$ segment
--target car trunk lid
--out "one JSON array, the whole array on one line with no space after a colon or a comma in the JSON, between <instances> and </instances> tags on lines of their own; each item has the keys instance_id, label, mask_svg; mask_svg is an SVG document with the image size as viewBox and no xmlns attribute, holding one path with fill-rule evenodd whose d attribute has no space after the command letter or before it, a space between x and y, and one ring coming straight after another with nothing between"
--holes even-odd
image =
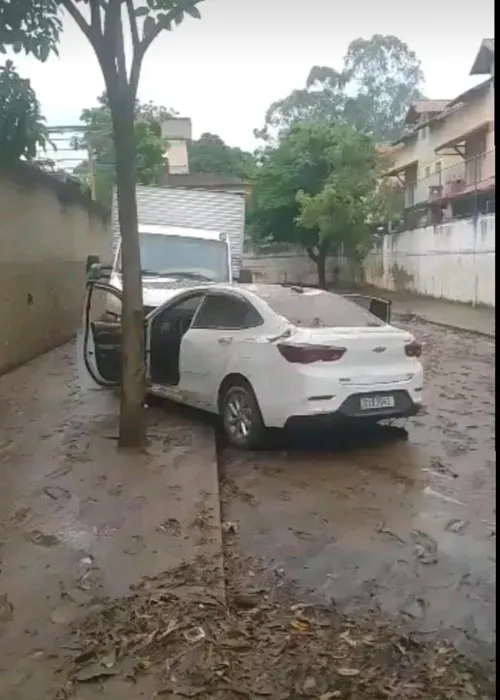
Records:
<instances>
[{"instance_id":1,"label":"car trunk lid","mask_svg":"<svg viewBox=\"0 0 500 700\"><path fill-rule=\"evenodd\" d=\"M300 363L312 368L316 367L322 370L330 364L336 371L337 377L339 368L343 370L340 381L345 384L361 386L391 382L406 381L413 375L404 347L414 340L412 335L390 326L380 326L378 327L346 328L295 328L287 338L279 341L283 351L283 346L303 348L303 353L306 360L309 350L312 361ZM320 351L323 348L323 359Z\"/></svg>"}]
</instances>

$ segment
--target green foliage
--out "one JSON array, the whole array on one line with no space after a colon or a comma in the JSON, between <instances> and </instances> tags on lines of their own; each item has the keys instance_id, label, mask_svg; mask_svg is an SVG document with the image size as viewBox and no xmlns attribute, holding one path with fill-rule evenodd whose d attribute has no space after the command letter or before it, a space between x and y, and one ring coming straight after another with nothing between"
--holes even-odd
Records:
<instances>
[{"instance_id":1,"label":"green foliage","mask_svg":"<svg viewBox=\"0 0 500 700\"><path fill-rule=\"evenodd\" d=\"M344 62L344 71L347 85L357 85L357 98L347 106L347 119L361 129L381 140L391 140L401 135L404 127L404 120L409 102L422 97L421 88L424 81L424 76L417 56L405 43L395 36L374 35L370 40L358 38L350 44Z\"/></svg>"},{"instance_id":2,"label":"green foliage","mask_svg":"<svg viewBox=\"0 0 500 700\"><path fill-rule=\"evenodd\" d=\"M30 84L29 80L22 79L16 70L12 61L6 61L5 65L0 67L0 162L4 165L10 165L21 159L36 161L38 148L45 150L48 143L48 134L36 95Z\"/></svg>"},{"instance_id":3,"label":"green foliage","mask_svg":"<svg viewBox=\"0 0 500 700\"><path fill-rule=\"evenodd\" d=\"M318 265L319 272L328 253L341 247L354 257L358 257L369 242L372 228L383 214L385 199L378 187L381 165L372 138L346 125L321 122L310 124L296 124L282 137L277 147L268 149L260 170L249 213L249 232L256 241L270 240L300 245Z\"/></svg>"},{"instance_id":4,"label":"green foliage","mask_svg":"<svg viewBox=\"0 0 500 700\"><path fill-rule=\"evenodd\" d=\"M186 16L200 19L201 15L197 6L204 0L71 0L1 0L0 5L0 52L4 54L9 46L17 53L23 51L45 62L51 52L57 52L57 46L62 28L61 18L64 11L70 15L91 44L101 65L108 90L113 93L113 98L122 92L124 87L130 89L133 99L136 95L144 54L159 34L181 24ZM125 63L122 8L127 12L133 49L132 63L128 72ZM89 19L79 9L87 5Z\"/></svg>"},{"instance_id":5,"label":"green foliage","mask_svg":"<svg viewBox=\"0 0 500 700\"><path fill-rule=\"evenodd\" d=\"M62 26L60 16L60 0L1 0L0 5L0 53L5 53L7 48L12 48L15 53L23 52L34 55L40 61L45 61L52 51L57 53L57 46Z\"/></svg>"},{"instance_id":6,"label":"green foliage","mask_svg":"<svg viewBox=\"0 0 500 700\"><path fill-rule=\"evenodd\" d=\"M418 59L405 43L393 36L374 35L370 40L356 39L350 44L340 72L328 67L314 66L311 70L304 88L295 90L286 97L273 103L267 112L263 129L254 133L257 137L271 142L296 123L327 121L346 123L368 133L379 141L392 140L402 134L407 103L422 96L420 89L423 82L423 76Z\"/></svg>"},{"instance_id":7,"label":"green foliage","mask_svg":"<svg viewBox=\"0 0 500 700\"><path fill-rule=\"evenodd\" d=\"M109 205L113 187L116 183L115 156L113 141L112 117L108 99L105 93L98 97L98 105L92 108L84 109L80 118L86 127L84 135L73 140L73 147L78 150L86 150L91 146L95 180L96 198L104 204ZM137 182L144 185L161 184L164 172L166 144L161 135L161 122L169 117L173 116L174 112L162 106L156 106L152 102L142 103L136 101L134 130L136 139L135 172ZM75 168L74 173L89 184L91 168L89 161L85 160Z\"/></svg>"},{"instance_id":8,"label":"green foliage","mask_svg":"<svg viewBox=\"0 0 500 700\"><path fill-rule=\"evenodd\" d=\"M265 124L263 129L254 131L255 136L267 142L273 142L274 138L278 138L295 123L317 122L338 122L344 119L346 96L344 91L345 83L343 75L331 68L318 66L314 66L310 72L304 88L295 90L286 97L272 103L265 115Z\"/></svg>"},{"instance_id":9,"label":"green foliage","mask_svg":"<svg viewBox=\"0 0 500 700\"><path fill-rule=\"evenodd\" d=\"M211 173L245 179L252 179L256 174L256 164L253 155L236 147L230 147L217 135L204 132L198 140L192 141L189 145L189 155L190 173Z\"/></svg>"}]
</instances>

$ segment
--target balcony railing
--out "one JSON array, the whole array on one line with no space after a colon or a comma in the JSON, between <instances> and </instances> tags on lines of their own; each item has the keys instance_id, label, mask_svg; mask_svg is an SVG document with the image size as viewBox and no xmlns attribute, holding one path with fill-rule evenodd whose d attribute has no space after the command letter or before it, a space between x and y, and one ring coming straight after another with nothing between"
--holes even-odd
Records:
<instances>
[{"instance_id":1,"label":"balcony railing","mask_svg":"<svg viewBox=\"0 0 500 700\"><path fill-rule=\"evenodd\" d=\"M461 161L438 172L433 173L413 183L407 184L405 188L405 208L411 207L438 199L452 197L467 192L472 192L486 186L489 181L494 181L495 175L495 149L469 159Z\"/></svg>"}]
</instances>

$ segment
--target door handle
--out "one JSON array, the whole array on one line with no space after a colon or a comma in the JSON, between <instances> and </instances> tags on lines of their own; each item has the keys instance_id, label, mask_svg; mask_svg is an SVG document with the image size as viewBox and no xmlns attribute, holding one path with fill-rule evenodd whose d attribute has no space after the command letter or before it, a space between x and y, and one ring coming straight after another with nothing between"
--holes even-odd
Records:
<instances>
[{"instance_id":1,"label":"door handle","mask_svg":"<svg viewBox=\"0 0 500 700\"><path fill-rule=\"evenodd\" d=\"M222 337L218 339L219 344L223 345L227 345L231 344L232 340L232 338L230 338Z\"/></svg>"}]
</instances>

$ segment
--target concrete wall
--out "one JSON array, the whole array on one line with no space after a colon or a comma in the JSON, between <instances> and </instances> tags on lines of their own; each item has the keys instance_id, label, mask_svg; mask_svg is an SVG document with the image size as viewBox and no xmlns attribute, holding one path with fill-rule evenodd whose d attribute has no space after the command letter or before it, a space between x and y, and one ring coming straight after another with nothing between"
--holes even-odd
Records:
<instances>
[{"instance_id":1,"label":"concrete wall","mask_svg":"<svg viewBox=\"0 0 500 700\"><path fill-rule=\"evenodd\" d=\"M66 184L23 163L14 169L8 170L0 168L0 374L72 338L80 323L85 286L85 265L88 254L98 254L103 261L111 262L111 236L106 215L100 207L83 196L76 185Z\"/></svg>"},{"instance_id":2,"label":"concrete wall","mask_svg":"<svg viewBox=\"0 0 500 700\"><path fill-rule=\"evenodd\" d=\"M244 254L242 263L242 267L252 270L255 282L266 283L291 283L311 285L316 285L318 281L317 268L315 264L307 255L300 252L292 252L288 253L258 254ZM328 258L326 268L327 283L335 281L335 267L337 267L337 282L348 285L352 284L356 274L353 266L344 260L333 258Z\"/></svg>"},{"instance_id":3,"label":"concrete wall","mask_svg":"<svg viewBox=\"0 0 500 700\"><path fill-rule=\"evenodd\" d=\"M440 226L423 228L384 237L382 247L372 252L364 262L366 282L382 289L413 292L419 294L463 302L495 306L495 214L472 219L458 220Z\"/></svg>"}]
</instances>

